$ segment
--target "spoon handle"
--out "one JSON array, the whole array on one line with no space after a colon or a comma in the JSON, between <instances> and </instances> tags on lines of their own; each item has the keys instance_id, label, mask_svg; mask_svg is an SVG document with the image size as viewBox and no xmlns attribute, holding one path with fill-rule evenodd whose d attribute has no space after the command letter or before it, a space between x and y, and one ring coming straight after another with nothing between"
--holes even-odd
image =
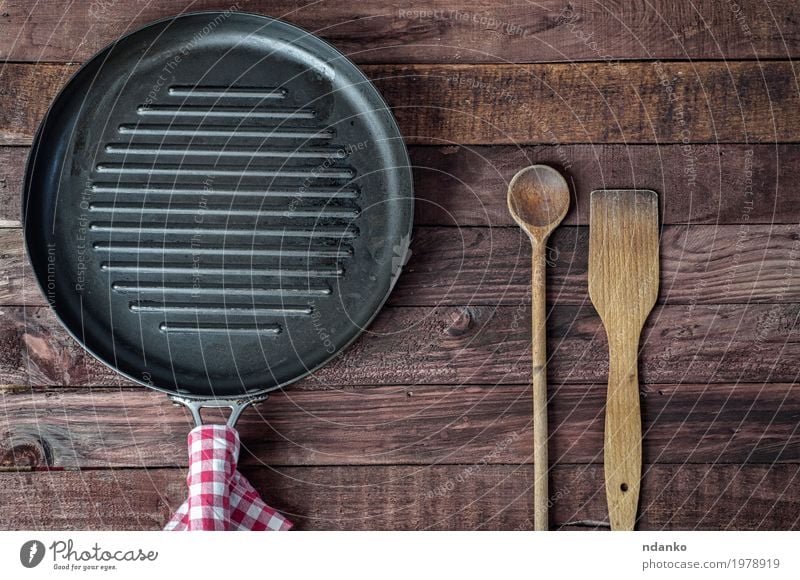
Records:
<instances>
[{"instance_id":1,"label":"spoon handle","mask_svg":"<svg viewBox=\"0 0 800 580\"><path fill-rule=\"evenodd\" d=\"M547 316L545 282L546 265L545 254L545 240L532 241L532 371L534 450L534 529L538 531L549 530L548 513L548 462L547 375L546 322Z\"/></svg>"}]
</instances>

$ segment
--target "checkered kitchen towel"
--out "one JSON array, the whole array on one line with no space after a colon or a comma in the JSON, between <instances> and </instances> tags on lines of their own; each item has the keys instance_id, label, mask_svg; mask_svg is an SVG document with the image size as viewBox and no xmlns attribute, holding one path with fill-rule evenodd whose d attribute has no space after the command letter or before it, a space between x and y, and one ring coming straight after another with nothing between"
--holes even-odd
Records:
<instances>
[{"instance_id":1,"label":"checkered kitchen towel","mask_svg":"<svg viewBox=\"0 0 800 580\"><path fill-rule=\"evenodd\" d=\"M168 531L197 531L252 530L256 531L287 530L292 527L292 523L275 510L266 505L245 477L236 470L240 447L238 431L226 425L203 425L193 429L189 434L188 441L190 464L187 479L189 497L174 514L164 529Z\"/></svg>"}]
</instances>

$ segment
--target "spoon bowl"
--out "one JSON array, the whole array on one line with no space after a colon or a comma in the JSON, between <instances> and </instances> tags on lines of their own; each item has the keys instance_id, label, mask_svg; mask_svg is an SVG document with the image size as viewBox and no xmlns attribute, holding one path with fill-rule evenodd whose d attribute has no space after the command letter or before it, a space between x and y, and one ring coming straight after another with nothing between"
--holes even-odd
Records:
<instances>
[{"instance_id":1,"label":"spoon bowl","mask_svg":"<svg viewBox=\"0 0 800 580\"><path fill-rule=\"evenodd\" d=\"M566 215L570 204L569 188L563 176L553 168L543 165L533 165L518 172L509 184L508 195L508 205L510 213L519 226L531 236L539 240L547 237L553 229L559 225Z\"/></svg>"}]
</instances>

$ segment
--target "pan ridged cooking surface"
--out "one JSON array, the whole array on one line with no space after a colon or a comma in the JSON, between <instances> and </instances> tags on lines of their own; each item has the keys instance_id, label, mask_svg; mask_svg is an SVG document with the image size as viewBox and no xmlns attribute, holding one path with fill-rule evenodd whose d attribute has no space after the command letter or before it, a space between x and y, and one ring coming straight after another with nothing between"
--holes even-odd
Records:
<instances>
[{"instance_id":1,"label":"pan ridged cooking surface","mask_svg":"<svg viewBox=\"0 0 800 580\"><path fill-rule=\"evenodd\" d=\"M352 240L358 237L358 189L348 150L336 144L336 133L312 107L298 107L285 87L225 87L172 85L164 91L164 98L153 104L140 104L118 123L117 140L105 144L97 158L91 187L89 238L102 270L108 273L112 291L128 296L130 312L167 333L193 333L277 335L285 331L284 317L314 315L313 298L330 299L337 279L344 276L344 263L353 253Z\"/></svg>"},{"instance_id":2,"label":"pan ridged cooking surface","mask_svg":"<svg viewBox=\"0 0 800 580\"><path fill-rule=\"evenodd\" d=\"M337 144L335 132L311 107L299 107L285 87L251 87L167 86L162 99L152 104L139 103L118 125L116 140L105 144L96 159L91 187L89 239L99 261L94 264L109 274L111 291L128 296L131 314L167 333L278 335L285 331L284 317L311 317L317 309L311 299L327 300L333 295L336 279L345 276L345 263L353 254L352 240L358 237L359 197L349 150Z\"/></svg>"},{"instance_id":3,"label":"pan ridged cooking surface","mask_svg":"<svg viewBox=\"0 0 800 580\"><path fill-rule=\"evenodd\" d=\"M407 248L412 208L411 178L405 148L391 115L373 87L353 65L324 42L279 21L242 14L197 14L157 23L128 36L90 61L61 93L42 126L29 163L25 205L26 239L38 278L63 324L102 360L135 379L164 390L200 395L228 396L278 387L312 370L350 343L377 312L390 290Z\"/></svg>"}]
</instances>

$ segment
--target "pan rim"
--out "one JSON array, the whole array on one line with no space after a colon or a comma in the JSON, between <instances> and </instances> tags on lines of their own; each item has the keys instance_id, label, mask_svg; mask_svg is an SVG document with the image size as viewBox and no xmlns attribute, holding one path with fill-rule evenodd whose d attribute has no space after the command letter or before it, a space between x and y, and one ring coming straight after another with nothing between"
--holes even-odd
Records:
<instances>
[{"instance_id":1,"label":"pan rim","mask_svg":"<svg viewBox=\"0 0 800 580\"><path fill-rule=\"evenodd\" d=\"M47 300L46 292L39 259L35 259L29 242L27 217L33 167L41 142L43 130L53 110L81 74L117 45L152 27L186 18L202 16L232 15L263 20L267 23L279 26L337 55L337 62L331 65L336 68L348 67L365 81L362 85L372 92L387 114L386 129L400 137L398 155L403 165L396 168L398 172L406 174L408 189L407 204L408 218L402 229L403 237L410 240L413 229L415 201L413 175L407 145L392 110L375 85L351 59L332 44L315 34L282 19L247 11L200 10L161 18L147 23L113 40L84 61L68 79L50 102L34 135L26 161L21 196L21 213L23 240L27 264L33 271L40 294ZM347 350L367 329L385 306L404 268L410 248L406 245L403 256L399 256L399 265L384 295L377 302L373 311L357 332L321 362L288 380L268 387L243 391L237 395L200 395L176 389L171 389L150 383L134 376L102 357L89 347L65 321L60 312L48 301L47 306L60 325L81 348L95 359L121 376L135 383L166 394L199 401L213 401L219 399L243 398L262 395L276 391L311 375Z\"/></svg>"}]
</instances>

